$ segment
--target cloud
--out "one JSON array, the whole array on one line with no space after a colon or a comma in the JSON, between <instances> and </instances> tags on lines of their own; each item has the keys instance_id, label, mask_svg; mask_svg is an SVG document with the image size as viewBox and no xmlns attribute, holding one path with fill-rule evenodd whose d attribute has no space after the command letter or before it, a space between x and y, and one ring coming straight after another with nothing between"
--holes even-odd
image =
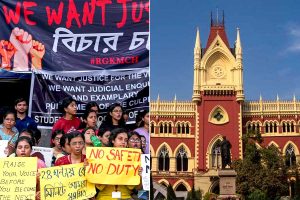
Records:
<instances>
[{"instance_id":1,"label":"cloud","mask_svg":"<svg viewBox=\"0 0 300 200\"><path fill-rule=\"evenodd\" d=\"M288 35L292 36L290 37L291 41L288 47L287 46L287 51L290 52L300 52L300 26L298 25L293 24L288 27Z\"/></svg>"}]
</instances>

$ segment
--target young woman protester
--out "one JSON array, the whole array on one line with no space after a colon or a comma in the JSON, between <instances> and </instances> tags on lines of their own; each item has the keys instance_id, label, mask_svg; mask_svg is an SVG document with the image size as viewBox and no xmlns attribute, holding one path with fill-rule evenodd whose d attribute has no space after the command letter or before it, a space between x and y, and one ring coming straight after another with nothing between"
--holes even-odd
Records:
<instances>
[{"instance_id":1,"label":"young woman protester","mask_svg":"<svg viewBox=\"0 0 300 200\"><path fill-rule=\"evenodd\" d=\"M15 153L16 157L31 157L32 149L33 145L32 140L31 138L24 136L22 136L18 138L15 145ZM36 199L40 199L40 195L39 178L39 173L37 173L37 177L36 194ZM38 158L37 159L37 169L44 168L46 168L46 166L44 162Z\"/></svg>"},{"instance_id":2,"label":"young woman protester","mask_svg":"<svg viewBox=\"0 0 300 200\"><path fill-rule=\"evenodd\" d=\"M8 140L7 153L8 156L12 154L14 152L15 148L15 144L18 138L19 133L16 127L15 128L16 121L16 117L15 113L11 111L8 111L4 114L3 119L3 124L0 125L0 139L3 140Z\"/></svg>"},{"instance_id":3,"label":"young woman protester","mask_svg":"<svg viewBox=\"0 0 300 200\"><path fill-rule=\"evenodd\" d=\"M91 128L87 127L89 128L84 129L83 132L84 137L85 145L82 151L83 154L86 155L86 147L94 147L93 141L92 141L91 137L94 136L95 136L95 129Z\"/></svg>"},{"instance_id":4,"label":"young woman protester","mask_svg":"<svg viewBox=\"0 0 300 200\"><path fill-rule=\"evenodd\" d=\"M109 138L111 134L111 130L110 132L109 128L105 127L104 128L100 128L98 131L98 136L101 142L102 142L102 146L105 147L109 147Z\"/></svg>"},{"instance_id":5,"label":"young woman protester","mask_svg":"<svg viewBox=\"0 0 300 200\"><path fill-rule=\"evenodd\" d=\"M95 130L97 130L97 115L96 111L92 110L88 110L87 112L86 110L82 117L83 120L81 124L79 129L80 129L83 130L81 129L91 128Z\"/></svg>"},{"instance_id":6,"label":"young woman protester","mask_svg":"<svg viewBox=\"0 0 300 200\"><path fill-rule=\"evenodd\" d=\"M142 119L139 125L139 128L135 129L134 131L138 133L140 136L144 136L146 140L146 141L144 139L144 142L146 142L144 145L146 146L144 153L148 154L150 153L149 148L149 142L147 143L147 141L150 137L149 132L149 112L150 111L146 110L141 113L141 115Z\"/></svg>"},{"instance_id":7,"label":"young woman protester","mask_svg":"<svg viewBox=\"0 0 300 200\"><path fill-rule=\"evenodd\" d=\"M63 130L65 134L67 134L79 128L81 122L79 118L77 116L76 118L77 108L76 101L71 97L67 97L60 101L59 106L59 111L63 113L63 115L54 125L52 129L52 133L56 130Z\"/></svg>"},{"instance_id":8,"label":"young woman protester","mask_svg":"<svg viewBox=\"0 0 300 200\"><path fill-rule=\"evenodd\" d=\"M143 155L144 152L142 146L142 142L141 137L137 132L133 131L133 132L128 133L128 147L131 148L141 149Z\"/></svg>"},{"instance_id":9,"label":"young woman protester","mask_svg":"<svg viewBox=\"0 0 300 200\"><path fill-rule=\"evenodd\" d=\"M69 132L68 137L70 148L70 154L62 157L58 158L55 163L55 166L65 165L72 164L83 163L86 157L82 152L83 149L85 144L84 141L84 136L78 131L74 131L70 133Z\"/></svg>"},{"instance_id":10,"label":"young woman protester","mask_svg":"<svg viewBox=\"0 0 300 200\"><path fill-rule=\"evenodd\" d=\"M106 128L110 130L112 130L116 128L125 128L125 122L123 117L122 116L123 110L122 106L118 103L116 103L109 106L107 114L105 119L101 125L100 128Z\"/></svg>"},{"instance_id":11,"label":"young woman protester","mask_svg":"<svg viewBox=\"0 0 300 200\"><path fill-rule=\"evenodd\" d=\"M61 147L60 141L62 137L64 134L65 133L61 130L57 130L53 132L51 139L51 145L53 149L52 164L51 162L52 167L54 165L56 160L58 156L59 155L63 153L62 146Z\"/></svg>"},{"instance_id":12,"label":"young woman protester","mask_svg":"<svg viewBox=\"0 0 300 200\"><path fill-rule=\"evenodd\" d=\"M90 111L94 111L96 112L97 120L97 128L99 128L101 124L101 123L98 119L98 115L100 111L99 105L95 102L93 100L92 102L88 102L86 105L86 110L85 110L86 112Z\"/></svg>"},{"instance_id":13,"label":"young woman protester","mask_svg":"<svg viewBox=\"0 0 300 200\"><path fill-rule=\"evenodd\" d=\"M137 187L141 187L140 186L128 185L102 185L99 184L95 186L100 190L100 191L96 197L96 200L103 200L112 199L112 192L113 192L117 191L121 193L121 198L119 199L131 199L132 190ZM126 129L122 128L115 128L117 129L112 130L111 135L109 139L110 147L121 148L126 148L128 143L128 135Z\"/></svg>"}]
</instances>

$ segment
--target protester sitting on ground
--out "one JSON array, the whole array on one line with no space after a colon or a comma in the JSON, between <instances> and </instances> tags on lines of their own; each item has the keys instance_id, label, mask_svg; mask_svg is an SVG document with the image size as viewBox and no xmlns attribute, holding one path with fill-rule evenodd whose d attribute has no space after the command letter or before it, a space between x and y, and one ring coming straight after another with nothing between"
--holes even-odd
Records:
<instances>
[{"instance_id":1,"label":"protester sitting on ground","mask_svg":"<svg viewBox=\"0 0 300 200\"><path fill-rule=\"evenodd\" d=\"M91 110L88 110L90 111L86 111L83 115L82 118L83 120L81 124L79 129L82 131L83 131L82 129L90 128L94 128L92 129L97 130L97 113L95 111Z\"/></svg>"},{"instance_id":2,"label":"protester sitting on ground","mask_svg":"<svg viewBox=\"0 0 300 200\"><path fill-rule=\"evenodd\" d=\"M116 128L125 128L125 124L124 120L122 116L123 110L122 106L118 103L115 103L109 106L107 114L105 119L102 123L100 127L101 128L108 128L110 131Z\"/></svg>"},{"instance_id":3,"label":"protester sitting on ground","mask_svg":"<svg viewBox=\"0 0 300 200\"><path fill-rule=\"evenodd\" d=\"M56 160L61 157L66 156L64 155L69 155L71 151L69 143L69 134L63 134L60 140L60 145L62 148L62 153L61 153L56 156Z\"/></svg>"},{"instance_id":4,"label":"protester sitting on ground","mask_svg":"<svg viewBox=\"0 0 300 200\"><path fill-rule=\"evenodd\" d=\"M133 131L137 131L135 132L139 133L139 135L144 136L147 141L150 137L149 132L149 112L150 111L146 110L142 112L141 115L142 118L138 128ZM144 152L144 153L148 154L150 153L149 149L149 145L150 144L146 143L146 148Z\"/></svg>"},{"instance_id":5,"label":"protester sitting on ground","mask_svg":"<svg viewBox=\"0 0 300 200\"><path fill-rule=\"evenodd\" d=\"M98 136L101 142L102 142L102 146L104 147L108 147L109 145L109 138L111 134L111 131L109 129L104 127L105 128L100 128L98 132Z\"/></svg>"},{"instance_id":6,"label":"protester sitting on ground","mask_svg":"<svg viewBox=\"0 0 300 200\"><path fill-rule=\"evenodd\" d=\"M63 153L62 146L60 144L60 140L64 134L65 133L61 130L57 130L52 134L51 141L51 145L53 149L52 164L51 162L52 167L54 165L57 158L57 154L58 155Z\"/></svg>"},{"instance_id":7,"label":"protester sitting on ground","mask_svg":"<svg viewBox=\"0 0 300 200\"><path fill-rule=\"evenodd\" d=\"M30 117L27 114L28 107L27 102L24 98L20 98L15 101L15 109L17 114L16 123L16 127L20 133L23 129L30 129L32 130L37 129L37 123Z\"/></svg>"},{"instance_id":8,"label":"protester sitting on ground","mask_svg":"<svg viewBox=\"0 0 300 200\"><path fill-rule=\"evenodd\" d=\"M112 192L116 192L117 191L121 193L121 198L119 199L131 199L131 196L132 190L139 186L129 185L107 185L97 184L96 186L100 191L95 199L99 200L103 200L112 199ZM112 131L109 140L110 146L112 147L121 148L125 148L127 147L128 139L128 135L125 128L118 128L113 130Z\"/></svg>"},{"instance_id":9,"label":"protester sitting on ground","mask_svg":"<svg viewBox=\"0 0 300 200\"><path fill-rule=\"evenodd\" d=\"M77 108L76 101L71 97L67 97L65 98L59 102L59 110L63 115L54 125L52 130L52 134L55 130L63 130L65 134L67 134L78 129L80 125L81 122L79 118L77 116L76 118Z\"/></svg>"},{"instance_id":10,"label":"protester sitting on ground","mask_svg":"<svg viewBox=\"0 0 300 200\"><path fill-rule=\"evenodd\" d=\"M70 133L69 132L68 136L70 148L70 154L62 157L56 160L55 165L56 166L72 164L83 163L86 157L86 156L82 154L82 150L83 150L85 144L84 141L84 136L78 131L74 131Z\"/></svg>"},{"instance_id":11,"label":"protester sitting on ground","mask_svg":"<svg viewBox=\"0 0 300 200\"><path fill-rule=\"evenodd\" d=\"M141 149L142 153L144 153L142 147L141 137L137 132L133 131L133 132L128 133L128 147L131 148Z\"/></svg>"},{"instance_id":12,"label":"protester sitting on ground","mask_svg":"<svg viewBox=\"0 0 300 200\"><path fill-rule=\"evenodd\" d=\"M32 139L28 138L30 137L22 136L17 139L15 146L15 153L16 157L31 157L32 149L33 146ZM39 194L40 189L39 184L39 173L37 173L37 178L36 195L36 199L40 199L40 192ZM46 168L46 166L44 162L38 158L37 159L37 169L44 168Z\"/></svg>"},{"instance_id":13,"label":"protester sitting on ground","mask_svg":"<svg viewBox=\"0 0 300 200\"><path fill-rule=\"evenodd\" d=\"M94 145L91 139L91 136L95 136L95 130L93 128L89 128L89 127L85 129L84 128L83 133L84 137L85 145L82 151L83 154L86 155L86 147L94 147Z\"/></svg>"},{"instance_id":14,"label":"protester sitting on ground","mask_svg":"<svg viewBox=\"0 0 300 200\"><path fill-rule=\"evenodd\" d=\"M7 111L3 116L3 124L0 125L0 139L3 140L8 140L7 153L8 156L12 154L15 150L15 144L17 140L19 133L16 127L15 126L16 121L16 117L15 113L11 111Z\"/></svg>"}]
</instances>

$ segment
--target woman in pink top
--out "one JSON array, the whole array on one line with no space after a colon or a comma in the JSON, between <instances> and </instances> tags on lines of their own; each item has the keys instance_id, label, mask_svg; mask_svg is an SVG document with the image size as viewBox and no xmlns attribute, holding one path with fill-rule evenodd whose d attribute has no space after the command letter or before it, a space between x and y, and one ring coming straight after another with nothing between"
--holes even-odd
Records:
<instances>
[{"instance_id":1,"label":"woman in pink top","mask_svg":"<svg viewBox=\"0 0 300 200\"><path fill-rule=\"evenodd\" d=\"M77 108L76 101L71 97L67 97L65 98L59 102L59 111L62 112L63 116L55 123L52 129L52 133L56 130L62 130L67 134L78 129L80 125L81 122L79 118L77 116L76 118Z\"/></svg>"}]
</instances>

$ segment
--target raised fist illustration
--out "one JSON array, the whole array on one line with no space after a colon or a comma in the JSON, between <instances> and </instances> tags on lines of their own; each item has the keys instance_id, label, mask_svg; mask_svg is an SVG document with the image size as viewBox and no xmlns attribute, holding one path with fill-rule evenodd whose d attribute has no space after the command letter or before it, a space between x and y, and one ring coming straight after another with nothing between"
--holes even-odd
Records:
<instances>
[{"instance_id":1,"label":"raised fist illustration","mask_svg":"<svg viewBox=\"0 0 300 200\"><path fill-rule=\"evenodd\" d=\"M1 59L1 68L5 69L6 70L11 70L11 59L15 52L15 48L14 47L10 42L5 40L1 40L0 43L0 54L2 58Z\"/></svg>"},{"instance_id":2,"label":"raised fist illustration","mask_svg":"<svg viewBox=\"0 0 300 200\"><path fill-rule=\"evenodd\" d=\"M14 63L13 70L16 71L27 71L29 70L28 65L28 54L32 46L32 36L27 32L17 27L13 29L11 34L10 37L10 42L12 43L16 50L14 58Z\"/></svg>"},{"instance_id":3,"label":"raised fist illustration","mask_svg":"<svg viewBox=\"0 0 300 200\"><path fill-rule=\"evenodd\" d=\"M31 69L38 69L38 70L42 69L42 59L45 53L45 47L42 43L38 42L40 41L32 40L32 48L30 50L31 59L32 63L31 65Z\"/></svg>"}]
</instances>

